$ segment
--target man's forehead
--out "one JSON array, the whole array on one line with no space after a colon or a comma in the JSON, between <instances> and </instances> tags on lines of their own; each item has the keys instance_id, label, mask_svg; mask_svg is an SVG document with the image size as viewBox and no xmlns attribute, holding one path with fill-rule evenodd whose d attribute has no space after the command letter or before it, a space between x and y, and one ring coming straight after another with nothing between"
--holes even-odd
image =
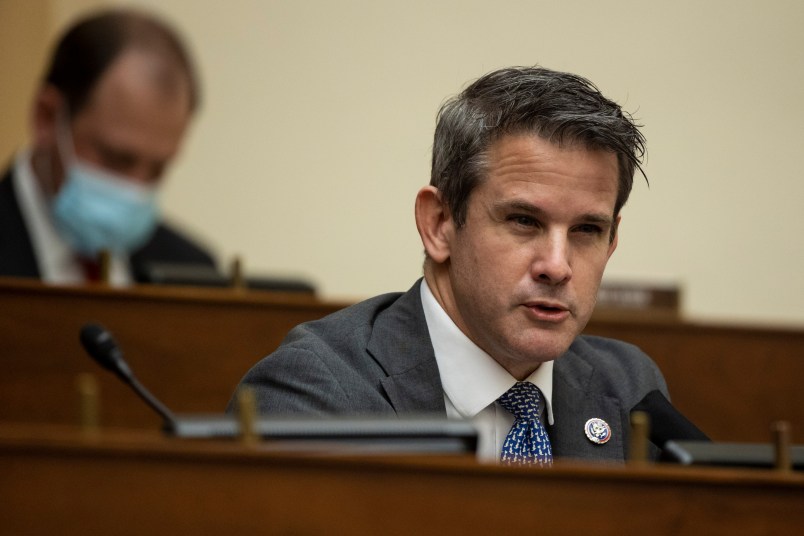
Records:
<instances>
[{"instance_id":1,"label":"man's forehead","mask_svg":"<svg viewBox=\"0 0 804 536\"><path fill-rule=\"evenodd\" d=\"M133 48L122 53L101 78L86 105L72 119L72 126L76 148L82 156L86 156L87 143L92 144L95 149L108 155L112 154L123 155L129 160L164 165L177 154L190 118L189 86L180 94L166 93L153 77L154 59L151 54Z\"/></svg>"},{"instance_id":2,"label":"man's forehead","mask_svg":"<svg viewBox=\"0 0 804 536\"><path fill-rule=\"evenodd\" d=\"M186 78L161 56L154 51L132 46L124 50L116 57L99 78L90 92L87 102L82 112L102 111L107 112L120 109L124 100L140 100L175 104L176 108L190 115L190 85Z\"/></svg>"},{"instance_id":3,"label":"man's forehead","mask_svg":"<svg viewBox=\"0 0 804 536\"><path fill-rule=\"evenodd\" d=\"M557 144L535 135L522 134L503 137L490 146L485 159L484 180L500 177L510 181L540 181L560 186L566 184L598 189L602 191L617 190L619 179L619 163L616 153L605 150L589 148L581 144Z\"/></svg>"}]
</instances>

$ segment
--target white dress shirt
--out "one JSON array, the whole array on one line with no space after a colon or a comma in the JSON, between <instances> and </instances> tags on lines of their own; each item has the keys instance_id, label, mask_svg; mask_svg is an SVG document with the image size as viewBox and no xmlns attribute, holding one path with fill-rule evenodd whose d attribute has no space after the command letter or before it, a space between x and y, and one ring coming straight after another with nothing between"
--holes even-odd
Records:
<instances>
[{"instance_id":1,"label":"white dress shirt","mask_svg":"<svg viewBox=\"0 0 804 536\"><path fill-rule=\"evenodd\" d=\"M32 169L30 149L18 152L15 162L14 172L12 176L18 204L27 227L42 281L51 284L82 284L86 282L85 274L74 253L55 227L51 217L47 199ZM110 263L110 284L117 286L126 286L132 284L127 255L113 254Z\"/></svg>"},{"instance_id":2,"label":"white dress shirt","mask_svg":"<svg viewBox=\"0 0 804 536\"><path fill-rule=\"evenodd\" d=\"M517 380L489 355L472 342L455 324L435 298L424 279L421 286L422 304L442 383L448 418L473 419L479 432L478 459L490 461L498 461L503 443L514 421L514 417L498 403L497 399L515 384ZM553 361L543 363L525 380L537 386L543 394L544 405L541 409L542 420L546 412L548 423L554 424L551 401L553 380Z\"/></svg>"}]
</instances>

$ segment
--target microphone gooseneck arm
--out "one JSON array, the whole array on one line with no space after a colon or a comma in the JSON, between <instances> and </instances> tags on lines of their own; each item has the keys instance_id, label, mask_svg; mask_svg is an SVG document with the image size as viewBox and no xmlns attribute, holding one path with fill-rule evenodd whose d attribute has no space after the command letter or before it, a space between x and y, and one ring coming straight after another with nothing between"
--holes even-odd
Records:
<instances>
[{"instance_id":1,"label":"microphone gooseneck arm","mask_svg":"<svg viewBox=\"0 0 804 536\"><path fill-rule=\"evenodd\" d=\"M174 414L159 400L153 395L140 383L136 377L132 374L131 378L125 382L130 385L136 394L163 418L165 425L172 426L176 420Z\"/></svg>"},{"instance_id":2,"label":"microphone gooseneck arm","mask_svg":"<svg viewBox=\"0 0 804 536\"><path fill-rule=\"evenodd\" d=\"M171 427L175 424L176 420L172 412L140 383L123 357L122 352L110 332L100 325L94 324L87 324L81 329L80 340L87 353L98 363L103 367L113 372L124 382L129 385L140 398L162 417L166 426Z\"/></svg>"}]
</instances>

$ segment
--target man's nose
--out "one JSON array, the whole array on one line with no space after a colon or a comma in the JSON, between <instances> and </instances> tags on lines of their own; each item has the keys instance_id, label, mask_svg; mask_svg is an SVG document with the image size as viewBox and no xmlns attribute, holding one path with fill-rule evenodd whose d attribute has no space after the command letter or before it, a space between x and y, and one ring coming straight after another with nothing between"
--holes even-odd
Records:
<instances>
[{"instance_id":1,"label":"man's nose","mask_svg":"<svg viewBox=\"0 0 804 536\"><path fill-rule=\"evenodd\" d=\"M562 233L554 233L544 237L536 247L535 258L532 268L532 274L533 278L543 283L555 285L566 283L572 276L572 269L570 265L570 247L566 236Z\"/></svg>"}]
</instances>

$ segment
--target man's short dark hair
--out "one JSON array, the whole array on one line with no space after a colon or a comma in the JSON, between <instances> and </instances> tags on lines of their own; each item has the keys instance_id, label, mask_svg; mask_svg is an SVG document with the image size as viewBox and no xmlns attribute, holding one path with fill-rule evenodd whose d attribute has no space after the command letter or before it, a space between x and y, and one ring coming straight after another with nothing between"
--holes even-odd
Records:
<instances>
[{"instance_id":1,"label":"man's short dark hair","mask_svg":"<svg viewBox=\"0 0 804 536\"><path fill-rule=\"evenodd\" d=\"M195 70L190 57L177 32L166 23L149 14L127 9L113 9L95 13L79 21L67 30L58 42L43 81L54 86L65 96L71 114L77 114L87 103L92 91L103 74L124 51L135 48L156 54L167 62L171 68L186 79L189 88L190 110L195 110L198 105L199 91Z\"/></svg>"},{"instance_id":2,"label":"man's short dark hair","mask_svg":"<svg viewBox=\"0 0 804 536\"><path fill-rule=\"evenodd\" d=\"M507 135L531 133L560 146L580 145L590 150L603 150L615 153L618 159L619 183L614 212L615 217L629 197L636 168L643 173L641 163L645 153L645 140L632 118L615 103L604 97L590 81L577 75L536 67L513 67L495 71L481 77L442 106L438 114L434 141L430 184L438 188L458 227L465 223L469 195L485 176L488 150L494 142Z\"/></svg>"}]
</instances>

